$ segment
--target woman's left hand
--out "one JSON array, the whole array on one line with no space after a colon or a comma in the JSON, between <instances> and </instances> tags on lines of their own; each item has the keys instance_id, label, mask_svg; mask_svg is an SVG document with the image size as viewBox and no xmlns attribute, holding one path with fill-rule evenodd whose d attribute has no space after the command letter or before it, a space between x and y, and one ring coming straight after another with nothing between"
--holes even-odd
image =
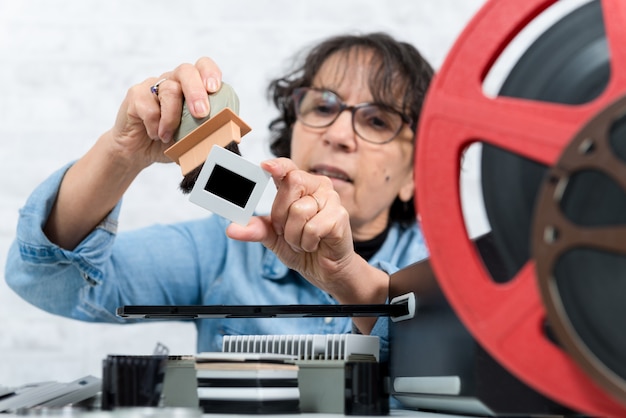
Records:
<instances>
[{"instance_id":1,"label":"woman's left hand","mask_svg":"<svg viewBox=\"0 0 626 418\"><path fill-rule=\"evenodd\" d=\"M370 265L354 251L354 247L348 212L341 204L339 195L335 191L329 178L299 170L291 160L283 158L263 162L260 166L271 174L278 190L269 216L252 217L247 227L232 223L227 230L227 235L233 239L259 242L275 253L286 266L297 271L311 283L329 294L341 304L370 304L385 303L388 294L389 276L384 272ZM352 320L363 334L369 334L377 318L359 317Z\"/></svg>"},{"instance_id":2,"label":"woman's left hand","mask_svg":"<svg viewBox=\"0 0 626 418\"><path fill-rule=\"evenodd\" d=\"M345 277L358 259L363 261L354 251L348 211L341 204L339 196L334 190L331 182L327 177L312 174L298 169L290 159L278 158L261 163L262 168L270 173L277 187L277 192L272 208L270 216L254 217L246 227L231 223L227 231L229 237L240 240L261 242L278 256L285 265L299 272L310 282L334 296L342 293L341 287L346 286Z\"/></svg>"}]
</instances>

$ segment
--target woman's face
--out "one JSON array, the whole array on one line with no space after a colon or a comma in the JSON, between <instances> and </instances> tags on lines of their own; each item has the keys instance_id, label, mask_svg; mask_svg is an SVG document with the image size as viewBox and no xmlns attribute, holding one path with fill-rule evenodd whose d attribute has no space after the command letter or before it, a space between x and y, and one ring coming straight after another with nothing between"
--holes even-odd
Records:
<instances>
[{"instance_id":1,"label":"woman's face","mask_svg":"<svg viewBox=\"0 0 626 418\"><path fill-rule=\"evenodd\" d=\"M353 236L356 241L371 239L383 231L387 225L390 207L397 196L403 201L410 200L414 192L412 163L413 159L413 133L408 125L404 124L402 130L392 141L385 144L369 143L357 136L352 127L351 111L343 111L331 126L323 128L311 128L298 121L294 124L291 146L291 158L300 169L316 174L328 176L350 215ZM368 85L371 53L363 52L356 54L334 54L327 59L315 77L311 87L330 90L336 93L345 104L352 105L373 101Z\"/></svg>"}]
</instances>

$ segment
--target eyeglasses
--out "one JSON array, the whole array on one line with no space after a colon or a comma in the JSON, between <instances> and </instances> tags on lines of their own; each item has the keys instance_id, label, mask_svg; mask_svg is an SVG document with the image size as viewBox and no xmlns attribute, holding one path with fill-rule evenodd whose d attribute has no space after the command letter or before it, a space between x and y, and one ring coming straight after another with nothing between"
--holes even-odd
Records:
<instances>
[{"instance_id":1,"label":"eyeglasses","mask_svg":"<svg viewBox=\"0 0 626 418\"><path fill-rule=\"evenodd\" d=\"M327 127L334 123L342 112L346 110L352 111L352 126L355 133L365 141L378 144L384 144L393 140L402 129L405 123L411 125L411 121L408 117L388 106L375 103L363 103L352 106L347 105L332 91L305 87L295 89L292 98L294 102L296 114L299 121L308 127L319 128Z\"/></svg>"}]
</instances>

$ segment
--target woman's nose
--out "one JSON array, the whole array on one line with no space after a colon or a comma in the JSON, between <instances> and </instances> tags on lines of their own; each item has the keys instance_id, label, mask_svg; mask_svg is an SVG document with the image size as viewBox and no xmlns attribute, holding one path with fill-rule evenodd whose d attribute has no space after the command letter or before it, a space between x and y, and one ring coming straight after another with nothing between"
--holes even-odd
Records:
<instances>
[{"instance_id":1,"label":"woman's nose","mask_svg":"<svg viewBox=\"0 0 626 418\"><path fill-rule=\"evenodd\" d=\"M324 140L329 144L340 148L344 150L353 150L356 146L356 134L354 131L352 121L352 112L346 109L342 112L332 124L328 126L324 135Z\"/></svg>"}]
</instances>

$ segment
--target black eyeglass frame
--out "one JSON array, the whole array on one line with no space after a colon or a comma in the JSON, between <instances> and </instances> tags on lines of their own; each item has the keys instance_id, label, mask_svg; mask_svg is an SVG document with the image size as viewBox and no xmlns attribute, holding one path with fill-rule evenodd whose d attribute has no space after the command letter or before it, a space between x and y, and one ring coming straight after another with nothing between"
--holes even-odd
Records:
<instances>
[{"instance_id":1,"label":"black eyeglass frame","mask_svg":"<svg viewBox=\"0 0 626 418\"><path fill-rule=\"evenodd\" d=\"M409 117L390 106L384 104L373 102L365 102L354 105L348 105L332 90L309 87L300 87L293 90L291 96L296 116L298 120L306 126L314 128L326 128L334 123L344 111L349 110L351 113L351 122L353 131L362 139L367 142L381 145L386 144L394 140L402 130L406 123L415 134L414 122ZM393 113L397 114L401 119L403 123L399 126L397 130L388 140L381 142L373 141L362 136L355 127L355 114L358 110L368 106L376 106ZM308 91L316 91L322 93L329 93L335 96L339 105L339 110L333 118L327 123L323 125L311 125L306 123L301 116L299 108L299 104Z\"/></svg>"}]
</instances>

